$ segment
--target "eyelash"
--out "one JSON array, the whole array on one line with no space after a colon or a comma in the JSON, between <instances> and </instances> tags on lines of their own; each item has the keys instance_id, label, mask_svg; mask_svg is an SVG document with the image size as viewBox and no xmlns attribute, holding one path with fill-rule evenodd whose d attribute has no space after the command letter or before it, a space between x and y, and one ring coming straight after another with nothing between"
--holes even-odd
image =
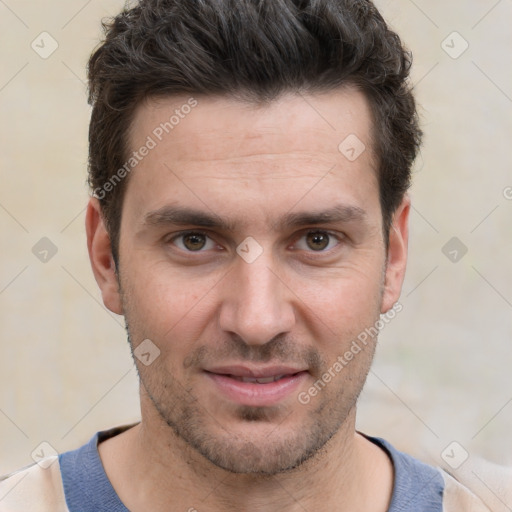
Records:
<instances>
[{"instance_id":1,"label":"eyelash","mask_svg":"<svg viewBox=\"0 0 512 512\"><path fill-rule=\"evenodd\" d=\"M314 251L312 250L306 251L312 255L317 254L323 255L328 254L336 248L343 240L346 236L332 232L328 230L316 229L310 229L305 232L299 237L297 238L295 243L299 240L311 234L318 233L325 234L334 239L338 242L335 247L325 251ZM213 241L209 234L205 231L200 230L196 229L197 230L188 230L179 232L173 235L172 237L167 239L165 243L172 243L177 240L188 235L195 235L195 234L204 236ZM199 253L205 252L204 250L192 251L179 249L179 250L188 254Z\"/></svg>"},{"instance_id":2,"label":"eyelash","mask_svg":"<svg viewBox=\"0 0 512 512\"><path fill-rule=\"evenodd\" d=\"M206 237L212 240L212 239L207 232L200 230L190 230L186 231L182 231L174 235L166 241L168 242L166 243L171 243L178 239L185 237L187 235L201 235ZM200 251L187 251L185 252L193 254L191 253L198 252L196 253L205 252L202 250L198 250Z\"/></svg>"}]
</instances>

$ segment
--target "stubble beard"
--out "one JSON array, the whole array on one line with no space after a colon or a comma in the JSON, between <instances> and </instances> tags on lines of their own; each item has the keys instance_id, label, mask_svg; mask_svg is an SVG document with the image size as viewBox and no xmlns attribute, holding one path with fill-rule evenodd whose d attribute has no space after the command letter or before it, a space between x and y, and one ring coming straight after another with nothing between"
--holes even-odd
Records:
<instances>
[{"instance_id":1,"label":"stubble beard","mask_svg":"<svg viewBox=\"0 0 512 512\"><path fill-rule=\"evenodd\" d=\"M240 425L260 423L263 427L271 425L270 433L259 442L221 423L215 416L215 411L210 411L194 396L192 388L188 389L174 377L162 363L165 357L159 357L147 368L133 355L132 326L129 302L120 287L128 339L139 376L141 391L147 395L149 404L178 439L171 441L192 449L212 464L231 473L270 476L294 470L328 450L329 441L344 427L349 436L354 433L356 404L369 372L375 351L375 343L366 347L357 357L363 359L345 368L335 381L320 391L308 405L310 410L301 416L305 419L294 428L284 425L289 414L281 406L269 407L236 406L233 416ZM315 375L321 376L328 368L319 355ZM294 407L306 407L297 401ZM272 351L267 351L266 357L270 358Z\"/></svg>"},{"instance_id":2,"label":"stubble beard","mask_svg":"<svg viewBox=\"0 0 512 512\"><path fill-rule=\"evenodd\" d=\"M349 420L354 420L356 403L368 373L373 355L372 350L367 363L358 367L362 370L358 375L351 375L349 381L341 375L337 386L330 384L313 399L308 411L301 413L304 420L294 428L286 421L290 413L281 406L266 407L234 406L231 424L236 424L235 429L215 417L215 410L210 410L195 397L192 390L185 387L157 360L149 367L145 367L135 359L143 392L148 396L150 405L178 439L178 444L192 449L212 464L231 473L270 476L294 470L327 450L329 442ZM255 440L254 428L258 423L264 433ZM245 424L252 434L240 432ZM306 407L297 401L295 407ZM131 345L131 337L128 330L128 337ZM349 431L354 431L351 424Z\"/></svg>"}]
</instances>

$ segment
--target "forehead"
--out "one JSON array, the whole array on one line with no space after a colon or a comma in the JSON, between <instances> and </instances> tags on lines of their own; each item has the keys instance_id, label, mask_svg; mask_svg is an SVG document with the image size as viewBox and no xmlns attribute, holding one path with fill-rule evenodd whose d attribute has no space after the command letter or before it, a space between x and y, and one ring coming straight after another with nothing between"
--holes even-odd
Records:
<instances>
[{"instance_id":1,"label":"forehead","mask_svg":"<svg viewBox=\"0 0 512 512\"><path fill-rule=\"evenodd\" d=\"M137 194L136 209L141 216L149 209L158 209L171 201L193 203L215 211L220 208L237 207L239 211L256 202L263 208L279 204L288 211L307 189L315 189L303 203L321 197L326 200L347 197L347 203L365 200L365 194L375 195L378 187L371 142L372 122L368 102L362 93L353 89L345 88L327 93L311 95L287 94L267 104L255 104L226 97L180 96L146 100L138 106L130 129L129 142L131 152L151 146L130 177L126 200Z\"/></svg>"},{"instance_id":2,"label":"forehead","mask_svg":"<svg viewBox=\"0 0 512 512\"><path fill-rule=\"evenodd\" d=\"M287 93L268 103L247 102L224 96L188 96L184 95L159 98L148 98L137 106L131 126L129 140L133 148L144 142L143 137L151 134L157 142L177 141L173 148L175 158L187 160L192 158L212 160L226 157L226 151L236 150L239 157L260 153L263 140L266 148L276 153L293 150L305 152L311 147L316 153L320 150L337 156L338 145L347 135L354 134L370 143L369 136L371 132L371 115L367 100L363 93L353 88L345 87L326 93L312 95ZM188 139L192 135L201 144L178 144L180 139ZM311 140L312 131L318 136Z\"/></svg>"}]
</instances>

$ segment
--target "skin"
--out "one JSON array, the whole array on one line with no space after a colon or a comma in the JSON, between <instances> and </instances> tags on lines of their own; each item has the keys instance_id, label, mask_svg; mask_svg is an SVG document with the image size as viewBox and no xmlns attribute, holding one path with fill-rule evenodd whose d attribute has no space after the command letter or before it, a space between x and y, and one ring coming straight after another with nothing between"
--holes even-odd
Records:
<instances>
[{"instance_id":1,"label":"skin","mask_svg":"<svg viewBox=\"0 0 512 512\"><path fill-rule=\"evenodd\" d=\"M284 512L310 510L385 512L389 506L393 481L393 466L384 452L355 431L356 402L371 365L376 339L371 340L307 405L299 402L297 393L307 391L349 348L354 339L394 305L399 297L406 266L410 199L406 196L394 215L386 253L371 136L372 121L366 98L356 90L347 88L311 96L284 95L266 106L251 104L224 97L197 97L198 105L141 161L128 179L122 214L118 275L113 262L110 241L96 198L89 202L86 223L90 260L107 308L125 316L132 350L149 338L161 353L148 367L135 358L140 377L141 424L99 445L101 460L116 492L131 511L171 510ZM297 389L276 404L260 407L243 405L224 396L204 370L229 363L257 367L282 364L307 370ZM139 148L156 127L188 100L187 96L146 101L138 107L130 135L131 148ZM230 225L223 228L147 221L168 206L190 208L225 218ZM360 214L317 224L284 225L278 221L288 213L317 213L340 205ZM349 161L337 148L349 134L356 134L367 148L355 161ZM255 239L264 252L248 264L235 250L248 237ZM185 238L179 232L200 229L208 236Z\"/></svg>"}]
</instances>

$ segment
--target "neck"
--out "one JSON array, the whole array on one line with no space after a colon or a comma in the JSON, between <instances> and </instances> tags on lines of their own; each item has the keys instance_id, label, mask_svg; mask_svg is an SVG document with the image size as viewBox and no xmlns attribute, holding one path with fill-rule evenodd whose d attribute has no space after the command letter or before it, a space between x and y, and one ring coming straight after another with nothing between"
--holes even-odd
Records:
<instances>
[{"instance_id":1,"label":"neck","mask_svg":"<svg viewBox=\"0 0 512 512\"><path fill-rule=\"evenodd\" d=\"M141 424L100 446L100 455L112 484L127 507L134 512L145 510L168 510L169 503L173 503L175 510L221 512L233 510L257 512L291 512L307 510L335 510L339 512L383 512L387 510L391 495L393 476L391 463L383 451L355 432L355 407L334 437L314 456L295 469L274 475L233 474L212 464L175 434L173 430L163 422L155 411L144 411ZM136 489L132 482L138 482Z\"/></svg>"}]
</instances>

